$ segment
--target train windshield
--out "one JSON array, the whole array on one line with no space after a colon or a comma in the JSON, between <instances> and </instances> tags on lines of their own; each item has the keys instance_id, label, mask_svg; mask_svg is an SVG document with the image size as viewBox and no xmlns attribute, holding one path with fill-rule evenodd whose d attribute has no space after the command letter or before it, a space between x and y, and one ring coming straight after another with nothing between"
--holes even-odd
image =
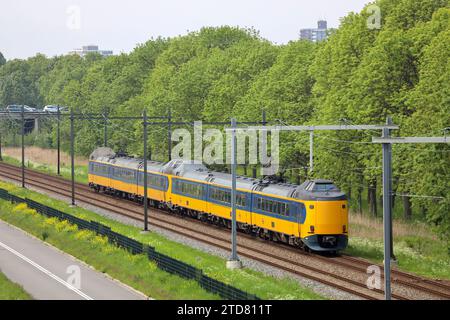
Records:
<instances>
[{"instance_id":1,"label":"train windshield","mask_svg":"<svg viewBox=\"0 0 450 320\"><path fill-rule=\"evenodd\" d=\"M332 192L339 191L339 189L332 183L315 183L312 189L312 191L323 192L327 192L334 191Z\"/></svg>"}]
</instances>

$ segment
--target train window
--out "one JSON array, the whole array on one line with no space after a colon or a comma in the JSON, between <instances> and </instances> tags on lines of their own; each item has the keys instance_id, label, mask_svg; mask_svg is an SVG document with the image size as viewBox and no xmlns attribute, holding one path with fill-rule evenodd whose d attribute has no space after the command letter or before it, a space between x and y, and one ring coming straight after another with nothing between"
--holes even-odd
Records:
<instances>
[{"instance_id":1,"label":"train window","mask_svg":"<svg viewBox=\"0 0 450 320\"><path fill-rule=\"evenodd\" d=\"M114 172L113 174L114 176L122 179L127 181L131 181L135 179L135 172L132 170L129 169L117 168L118 167L114 168Z\"/></svg>"},{"instance_id":2,"label":"train window","mask_svg":"<svg viewBox=\"0 0 450 320\"><path fill-rule=\"evenodd\" d=\"M237 193L236 198L236 202L238 206L245 207L246 205L246 195L243 193Z\"/></svg>"},{"instance_id":3,"label":"train window","mask_svg":"<svg viewBox=\"0 0 450 320\"><path fill-rule=\"evenodd\" d=\"M180 193L190 195L196 197L201 197L202 195L202 185L189 182L179 181L181 180L176 180L174 184L174 189Z\"/></svg>"},{"instance_id":4,"label":"train window","mask_svg":"<svg viewBox=\"0 0 450 320\"><path fill-rule=\"evenodd\" d=\"M257 198L256 207L257 209L270 213L272 213L284 216L289 216L290 214L290 210L289 203L282 202L278 201L265 199L261 198Z\"/></svg>"},{"instance_id":5,"label":"train window","mask_svg":"<svg viewBox=\"0 0 450 320\"><path fill-rule=\"evenodd\" d=\"M108 166L102 164L92 163L91 166L92 172L95 173L99 174L103 174L105 175L109 173Z\"/></svg>"},{"instance_id":6,"label":"train window","mask_svg":"<svg viewBox=\"0 0 450 320\"><path fill-rule=\"evenodd\" d=\"M155 186L160 188L164 188L165 186L165 179L162 177L164 176L152 175L148 175L147 185L150 186Z\"/></svg>"},{"instance_id":7,"label":"train window","mask_svg":"<svg viewBox=\"0 0 450 320\"><path fill-rule=\"evenodd\" d=\"M214 200L225 203L229 205L231 204L231 190L225 190L213 187L211 187L210 197ZM246 205L246 197L245 193L238 192L236 196L236 203L238 206L245 207Z\"/></svg>"},{"instance_id":8,"label":"train window","mask_svg":"<svg viewBox=\"0 0 450 320\"><path fill-rule=\"evenodd\" d=\"M339 189L332 183L315 183L312 189L312 191L323 192L335 191L339 191Z\"/></svg>"},{"instance_id":9,"label":"train window","mask_svg":"<svg viewBox=\"0 0 450 320\"><path fill-rule=\"evenodd\" d=\"M166 188L166 180L163 175L149 174L147 176L147 184L149 187ZM139 183L143 185L144 176L143 172L140 172L139 175Z\"/></svg>"}]
</instances>

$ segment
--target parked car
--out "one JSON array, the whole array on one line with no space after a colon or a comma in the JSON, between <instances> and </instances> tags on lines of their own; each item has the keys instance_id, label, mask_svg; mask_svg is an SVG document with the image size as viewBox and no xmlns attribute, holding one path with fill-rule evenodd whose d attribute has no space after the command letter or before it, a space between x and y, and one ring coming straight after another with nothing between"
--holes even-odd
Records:
<instances>
[{"instance_id":1,"label":"parked car","mask_svg":"<svg viewBox=\"0 0 450 320\"><path fill-rule=\"evenodd\" d=\"M58 112L58 107L61 113L67 110L67 108L65 107L54 105L48 105L44 107L43 111L46 112L52 113L55 112L55 113Z\"/></svg>"},{"instance_id":2,"label":"parked car","mask_svg":"<svg viewBox=\"0 0 450 320\"><path fill-rule=\"evenodd\" d=\"M7 112L22 112L22 105L8 105L6 109ZM24 112L35 112L36 110L36 108L33 108L26 105L23 105Z\"/></svg>"}]
</instances>

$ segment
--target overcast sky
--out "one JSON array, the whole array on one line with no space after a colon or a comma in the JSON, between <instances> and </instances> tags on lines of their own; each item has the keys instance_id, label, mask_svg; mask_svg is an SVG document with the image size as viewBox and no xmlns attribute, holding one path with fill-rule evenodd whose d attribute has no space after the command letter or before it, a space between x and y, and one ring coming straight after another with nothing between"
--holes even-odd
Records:
<instances>
[{"instance_id":1,"label":"overcast sky","mask_svg":"<svg viewBox=\"0 0 450 320\"><path fill-rule=\"evenodd\" d=\"M30 57L39 52L50 56L64 54L73 49L89 44L98 44L101 49L113 49L114 53L129 52L138 44L157 36L167 37L185 34L189 31L197 30L204 26L213 26L228 25L257 28L264 38L279 44L298 39L299 29L317 26L317 19L326 19L331 27L338 27L340 18L352 11L359 12L369 0L220 0L61 0L2 0L0 11L0 50L7 59Z\"/></svg>"}]
</instances>

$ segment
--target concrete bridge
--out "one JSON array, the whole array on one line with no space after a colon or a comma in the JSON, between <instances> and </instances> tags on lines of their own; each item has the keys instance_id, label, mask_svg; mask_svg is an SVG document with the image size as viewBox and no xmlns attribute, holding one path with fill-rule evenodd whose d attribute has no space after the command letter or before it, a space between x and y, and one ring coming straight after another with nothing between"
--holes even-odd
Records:
<instances>
[{"instance_id":1,"label":"concrete bridge","mask_svg":"<svg viewBox=\"0 0 450 320\"><path fill-rule=\"evenodd\" d=\"M38 131L39 127L39 120L44 117L47 118L56 117L57 113L53 112L39 111L34 111L30 112L24 112L23 117L25 121L25 133L29 133L34 131ZM14 121L20 124L22 117L22 112L18 112L0 111L0 122L5 120Z\"/></svg>"}]
</instances>

